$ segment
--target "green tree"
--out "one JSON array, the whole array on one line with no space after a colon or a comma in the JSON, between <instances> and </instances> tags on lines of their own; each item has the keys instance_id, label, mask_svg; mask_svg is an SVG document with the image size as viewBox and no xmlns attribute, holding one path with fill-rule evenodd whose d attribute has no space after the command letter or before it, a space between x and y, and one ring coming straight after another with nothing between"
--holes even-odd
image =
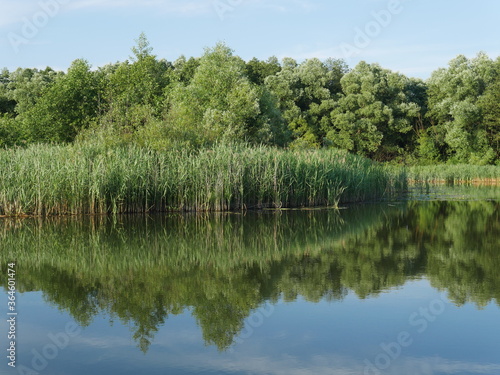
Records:
<instances>
[{"instance_id":1,"label":"green tree","mask_svg":"<svg viewBox=\"0 0 500 375\"><path fill-rule=\"evenodd\" d=\"M327 138L333 146L344 149L380 160L388 160L404 153L404 147L411 143L412 131L421 112L421 108L419 104L413 101L415 94L412 88L416 83L402 75L382 68L377 64L368 64L363 61L341 79L342 94L334 104L331 114L331 122L328 126Z\"/></svg>"},{"instance_id":2,"label":"green tree","mask_svg":"<svg viewBox=\"0 0 500 375\"><path fill-rule=\"evenodd\" d=\"M7 87L9 82L10 72L5 68L0 74L0 147L9 146L15 144L19 136L16 131L17 129L17 124L14 118L14 111L16 104L16 102L10 98L10 94Z\"/></svg>"},{"instance_id":3,"label":"green tree","mask_svg":"<svg viewBox=\"0 0 500 375\"><path fill-rule=\"evenodd\" d=\"M486 88L483 94L478 101L478 105L482 112L483 118L483 128L489 145L494 151L496 160L500 159L500 58L498 58L495 63L495 69L493 72L493 80Z\"/></svg>"},{"instance_id":4,"label":"green tree","mask_svg":"<svg viewBox=\"0 0 500 375\"><path fill-rule=\"evenodd\" d=\"M273 56L266 61L261 61L256 58L254 58L246 63L246 73L249 79L254 83L260 86L264 84L266 78L275 75L282 69L277 58Z\"/></svg>"},{"instance_id":5,"label":"green tree","mask_svg":"<svg viewBox=\"0 0 500 375\"><path fill-rule=\"evenodd\" d=\"M23 135L18 122L8 114L0 114L0 148L6 147L10 147L21 143L23 139Z\"/></svg>"},{"instance_id":6,"label":"green tree","mask_svg":"<svg viewBox=\"0 0 500 375\"><path fill-rule=\"evenodd\" d=\"M97 118L98 98L98 89L96 77L87 61L79 59L74 61L69 69L67 74L58 76L52 85L44 91L33 107L19 114L28 135L28 140L32 142L67 142L72 141L80 130L88 126Z\"/></svg>"},{"instance_id":7,"label":"green tree","mask_svg":"<svg viewBox=\"0 0 500 375\"><path fill-rule=\"evenodd\" d=\"M107 106L107 110L101 120L101 124L125 131L131 132L162 116L164 107L164 91L170 81L170 72L173 65L164 60L159 60L151 54L152 50L144 34L141 34L136 41L137 45L132 48L133 53L132 62L127 61L118 65L104 76L105 84L104 100Z\"/></svg>"},{"instance_id":8,"label":"green tree","mask_svg":"<svg viewBox=\"0 0 500 375\"><path fill-rule=\"evenodd\" d=\"M487 137L488 133L484 126L482 109L480 99L491 83L494 76L494 63L486 55L481 53L475 59L469 59L464 56L459 56L450 62L448 68L439 69L433 73L428 83L429 87L429 110L428 115L438 135L444 142L445 153L451 162L486 164L493 161L495 154Z\"/></svg>"},{"instance_id":9,"label":"green tree","mask_svg":"<svg viewBox=\"0 0 500 375\"><path fill-rule=\"evenodd\" d=\"M181 140L193 145L211 144L219 140L230 141L269 142L272 138L273 123L273 115L262 111L271 103L263 98L263 92L246 77L244 61L233 55L233 51L223 44L217 44L214 48L206 50L192 79L188 85L180 83L174 86L169 96L168 131L171 137Z\"/></svg>"},{"instance_id":10,"label":"green tree","mask_svg":"<svg viewBox=\"0 0 500 375\"><path fill-rule=\"evenodd\" d=\"M421 129L418 134L416 150L416 155L418 159L418 163L424 165L430 164L434 164L438 163L441 159L440 152L432 132L432 128L428 128L426 129Z\"/></svg>"},{"instance_id":11,"label":"green tree","mask_svg":"<svg viewBox=\"0 0 500 375\"><path fill-rule=\"evenodd\" d=\"M173 64L173 68L174 68L172 76L175 82L180 82L186 85L190 83L196 71L200 64L199 58L190 57L187 61L185 56L181 55Z\"/></svg>"},{"instance_id":12,"label":"green tree","mask_svg":"<svg viewBox=\"0 0 500 375\"><path fill-rule=\"evenodd\" d=\"M63 74L62 72L56 72L52 69L48 67L44 70L32 69L25 69L19 68L15 71L10 73L9 77L3 79L6 91L5 94L8 100L16 104L14 109L16 114L23 114L32 108L42 96L45 91L54 83L57 78Z\"/></svg>"},{"instance_id":13,"label":"green tree","mask_svg":"<svg viewBox=\"0 0 500 375\"><path fill-rule=\"evenodd\" d=\"M147 38L144 32L142 32L136 41L136 46L132 47L133 56L131 57L133 61L139 61L151 56L152 56L152 53L153 49L150 45L150 43Z\"/></svg>"},{"instance_id":14,"label":"green tree","mask_svg":"<svg viewBox=\"0 0 500 375\"><path fill-rule=\"evenodd\" d=\"M318 59L309 59L299 65L296 61L290 58L285 58L282 62L282 69L277 74L268 76L265 80L265 85L278 100L278 104L289 129L292 133L293 139L292 147L319 147L324 144L326 122L336 97L340 91L340 80L347 71L347 67L343 61L330 59L323 63Z\"/></svg>"},{"instance_id":15,"label":"green tree","mask_svg":"<svg viewBox=\"0 0 500 375\"><path fill-rule=\"evenodd\" d=\"M14 111L16 103L11 97L8 87L9 82L10 78L10 72L5 68L0 74L0 114L14 114Z\"/></svg>"}]
</instances>

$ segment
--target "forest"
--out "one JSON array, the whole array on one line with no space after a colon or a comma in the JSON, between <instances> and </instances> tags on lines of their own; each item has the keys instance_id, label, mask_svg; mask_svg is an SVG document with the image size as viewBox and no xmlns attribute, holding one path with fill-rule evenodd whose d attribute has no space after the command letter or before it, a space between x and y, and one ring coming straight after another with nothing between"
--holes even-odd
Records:
<instances>
[{"instance_id":1,"label":"forest","mask_svg":"<svg viewBox=\"0 0 500 375\"><path fill-rule=\"evenodd\" d=\"M137 39L129 60L95 68L83 59L76 59L65 72L50 69L22 68L12 71L5 69L0 73L0 147L5 149L24 148L34 144L65 144L83 142L99 143L111 147L131 144L156 151L171 150L197 150L210 148L218 144L237 143L285 148L292 150L331 148L342 150L378 161L409 165L428 165L441 163L484 165L500 163L500 57L495 60L482 53L473 58L458 56L445 67L434 71L428 80L416 79L385 69L379 65L362 62L351 69L342 59L321 60L314 58L299 62L291 58L244 61L222 42L206 50L200 58L182 56L173 62L155 56L145 34Z\"/></svg>"}]
</instances>

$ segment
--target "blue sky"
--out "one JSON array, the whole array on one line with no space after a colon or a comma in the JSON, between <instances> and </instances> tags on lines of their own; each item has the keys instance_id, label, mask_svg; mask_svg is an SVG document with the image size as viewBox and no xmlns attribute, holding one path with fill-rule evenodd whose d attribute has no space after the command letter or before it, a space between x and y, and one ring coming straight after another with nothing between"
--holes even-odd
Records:
<instances>
[{"instance_id":1,"label":"blue sky","mask_svg":"<svg viewBox=\"0 0 500 375\"><path fill-rule=\"evenodd\" d=\"M307 58L344 58L352 68L361 60L380 63L384 67L415 77L428 78L433 70L447 65L448 61L460 54L472 57L482 50L494 59L500 55L500 0L453 0L185 0L0 0L0 68L34 67L41 68L48 66L65 71L76 58L85 58L95 67L127 59L131 54L130 49L141 32L145 32L157 56L172 61L181 55L200 56L205 48L222 41L234 49L236 54L247 60L253 57L264 59L274 55L279 58L292 57L300 61Z\"/></svg>"}]
</instances>

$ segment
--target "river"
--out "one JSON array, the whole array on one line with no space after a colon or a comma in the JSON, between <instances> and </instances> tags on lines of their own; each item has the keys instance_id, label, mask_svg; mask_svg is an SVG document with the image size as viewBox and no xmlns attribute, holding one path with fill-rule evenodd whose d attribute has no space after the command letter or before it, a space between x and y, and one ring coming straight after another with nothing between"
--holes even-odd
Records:
<instances>
[{"instance_id":1,"label":"river","mask_svg":"<svg viewBox=\"0 0 500 375\"><path fill-rule=\"evenodd\" d=\"M0 331L4 349L11 347L16 363L2 355L0 374L97 375L126 374L268 374L272 375L423 374L500 374L500 189L496 187L415 188L408 197L348 206L337 210L325 209L291 210L212 214L142 215L39 219L0 220L0 259L4 275L0 311L4 311ZM16 292L8 294L8 268Z\"/></svg>"}]
</instances>

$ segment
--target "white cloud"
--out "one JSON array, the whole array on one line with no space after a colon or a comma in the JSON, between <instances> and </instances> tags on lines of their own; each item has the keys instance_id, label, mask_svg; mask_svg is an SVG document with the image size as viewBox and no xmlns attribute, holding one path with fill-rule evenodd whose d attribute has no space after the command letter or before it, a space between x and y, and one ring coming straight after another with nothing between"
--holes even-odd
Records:
<instances>
[{"instance_id":1,"label":"white cloud","mask_svg":"<svg viewBox=\"0 0 500 375\"><path fill-rule=\"evenodd\" d=\"M175 0L146 0L142 1L130 0L80 0L76 1L72 1L68 6L70 9L107 8L131 8L136 7L145 8L154 8L166 13L181 13L186 15L204 13L210 10L211 12L212 0L193 0L189 1Z\"/></svg>"},{"instance_id":2,"label":"white cloud","mask_svg":"<svg viewBox=\"0 0 500 375\"><path fill-rule=\"evenodd\" d=\"M364 373L365 363L351 358L333 355L329 357L317 355L307 359L300 359L286 354L278 358L261 356L227 358L213 357L207 358L203 355L190 356L191 365L187 365L190 369L193 363L203 364L204 369L212 369L217 372L223 369L229 369L234 372L268 375L358 375ZM384 374L391 375L398 375L402 374L411 375L460 374L497 375L500 371L500 364L476 363L471 362L453 361L438 357L428 358L405 358L396 360L388 369L384 370Z\"/></svg>"},{"instance_id":3,"label":"white cloud","mask_svg":"<svg viewBox=\"0 0 500 375\"><path fill-rule=\"evenodd\" d=\"M75 10L94 9L98 10L103 9L120 8L124 9L129 8L150 8L165 13L173 13L187 15L196 15L198 14L212 12L212 0L146 0L142 1L132 0L33 0L14 1L0 0L0 28L21 22L24 17L30 19L38 12L43 11L41 3L55 3L58 7L58 11L63 12Z\"/></svg>"},{"instance_id":4,"label":"white cloud","mask_svg":"<svg viewBox=\"0 0 500 375\"><path fill-rule=\"evenodd\" d=\"M202 371L218 373L226 371L234 373L250 373L256 375L359 375L364 373L366 363L364 358L332 353L295 356L286 353L288 348L285 344L283 348L267 347L266 342L258 342L235 348L235 352L216 355L211 351L193 346L193 337L165 335L154 340L158 350L148 354L148 363L163 365L167 362L170 367L182 368L194 372ZM466 373L472 375L496 375L500 373L500 363L471 362L443 358L438 356L430 357L412 357L403 355L392 362L389 368L380 372L386 375L432 375L443 374L456 375ZM184 348L185 342L190 350L185 356L168 349L173 347Z\"/></svg>"},{"instance_id":5,"label":"white cloud","mask_svg":"<svg viewBox=\"0 0 500 375\"><path fill-rule=\"evenodd\" d=\"M270 357L263 355L255 355L211 356L201 353L199 354L190 354L188 359L176 358L171 360L179 362L169 364L178 367L193 370L198 370L219 372L228 371L235 373L246 373L268 375L358 375L363 373L363 366L355 363L352 359L336 356L327 357L323 356L315 356L305 361L296 357L284 354L278 357L276 356ZM164 357L158 359L158 363L165 363Z\"/></svg>"},{"instance_id":6,"label":"white cloud","mask_svg":"<svg viewBox=\"0 0 500 375\"><path fill-rule=\"evenodd\" d=\"M86 336L82 334L73 340L75 344L82 346L96 348L101 349L99 350L105 349L121 347L130 347L131 340L123 337L117 336L98 336L96 337Z\"/></svg>"},{"instance_id":7,"label":"white cloud","mask_svg":"<svg viewBox=\"0 0 500 375\"><path fill-rule=\"evenodd\" d=\"M18 1L14 1L0 0L0 27L7 26L21 21L24 17L28 17L37 11L38 5L33 1L28 1L24 2Z\"/></svg>"},{"instance_id":8,"label":"white cloud","mask_svg":"<svg viewBox=\"0 0 500 375\"><path fill-rule=\"evenodd\" d=\"M286 354L269 356L256 352L251 354L247 353L235 353L231 356L214 356L207 353L191 353L185 357L173 356L168 359L169 366L173 366L186 369L190 371L210 371L217 372L228 371L236 373L251 373L257 375L354 375L363 374L366 366L364 361L352 357L333 354L329 355L316 355L301 358ZM382 371L386 375L427 375L446 374L495 375L500 373L500 364L456 361L438 357L423 357L419 358L403 357L395 360L390 367ZM154 358L149 357L150 363L165 363L165 354L163 353Z\"/></svg>"},{"instance_id":9,"label":"white cloud","mask_svg":"<svg viewBox=\"0 0 500 375\"><path fill-rule=\"evenodd\" d=\"M250 5L256 8L278 11L279 12L287 12L295 10L304 11L310 11L317 10L319 7L318 3L308 0L276 0L272 1L268 0L243 0L241 4L243 5L245 4Z\"/></svg>"},{"instance_id":10,"label":"white cloud","mask_svg":"<svg viewBox=\"0 0 500 375\"><path fill-rule=\"evenodd\" d=\"M386 373L392 375L392 374L421 375L448 374L480 374L495 375L500 372L500 364L484 363L480 363L450 360L438 357L426 358L414 358L408 357L400 361L396 361Z\"/></svg>"},{"instance_id":11,"label":"white cloud","mask_svg":"<svg viewBox=\"0 0 500 375\"><path fill-rule=\"evenodd\" d=\"M174 14L186 16L197 16L203 14L215 14L214 5L218 2L228 5L232 8L245 7L267 11L282 12L297 11L306 12L318 9L317 3L309 0L243 0L238 4L234 5L230 0L145 0L141 1L133 0L30 0L16 1L0 0L0 8L2 11L0 14L0 28L22 22L24 17L31 19L38 12L42 11L41 3L57 3L61 12L81 10L130 9L136 8L149 9L166 14Z\"/></svg>"},{"instance_id":12,"label":"white cloud","mask_svg":"<svg viewBox=\"0 0 500 375\"><path fill-rule=\"evenodd\" d=\"M80 0L78 1L73 1L71 7L77 9L93 7L106 8L112 7L117 8L138 7L150 7L158 9L166 13L175 13L187 15L196 15L210 12L213 13L215 3L220 2L233 8L244 7L250 7L265 10L272 10L280 12L286 12L294 10L309 11L317 9L318 7L317 3L309 0L242 0L238 3L228 0L147 0L140 2L133 0Z\"/></svg>"}]
</instances>

